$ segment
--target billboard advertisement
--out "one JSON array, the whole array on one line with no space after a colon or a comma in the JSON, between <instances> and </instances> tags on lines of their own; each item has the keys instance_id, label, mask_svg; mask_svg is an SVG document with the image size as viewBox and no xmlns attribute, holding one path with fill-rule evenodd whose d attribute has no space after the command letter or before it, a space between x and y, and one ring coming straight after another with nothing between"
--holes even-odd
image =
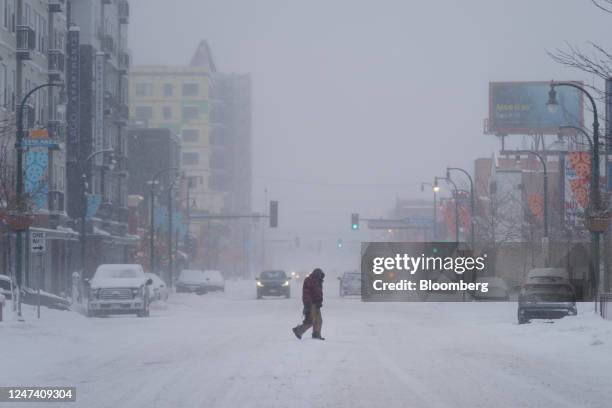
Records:
<instances>
[{"instance_id":1,"label":"billboard advertisement","mask_svg":"<svg viewBox=\"0 0 612 408\"><path fill-rule=\"evenodd\" d=\"M557 93L558 110L554 113L550 113L546 105L549 96L550 82L541 81L539 82L490 82L489 87L489 115L487 129L489 133L506 135L511 134L558 134L559 126L568 125L583 127L583 100L582 93L576 89L565 86L557 86L555 89Z\"/></svg>"}]
</instances>

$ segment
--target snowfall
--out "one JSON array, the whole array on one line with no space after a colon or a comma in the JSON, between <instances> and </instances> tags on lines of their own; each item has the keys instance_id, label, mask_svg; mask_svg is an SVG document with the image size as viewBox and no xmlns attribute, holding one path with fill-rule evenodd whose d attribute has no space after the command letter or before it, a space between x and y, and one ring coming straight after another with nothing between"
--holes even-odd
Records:
<instances>
[{"instance_id":1,"label":"snowfall","mask_svg":"<svg viewBox=\"0 0 612 408\"><path fill-rule=\"evenodd\" d=\"M124 317L88 318L75 311L65 312L43 309L41 319L37 321L35 309L27 305L24 310L25 322L17 322L7 303L4 322L0 322L0 386L76 386L76 403L16 403L19 408L49 406L97 408L182 407L256 408L285 407L493 407L612 407L612 321L605 321L594 314L592 304L580 304L578 316L521 325L516 323L516 303L362 303L358 297L339 298L336 282L327 283L323 312L325 341L295 338L290 329L300 321L299 283L294 285L292 299L270 298L255 300L255 281L227 282L226 291L204 295L172 294L167 302L153 304L150 318Z\"/></svg>"}]
</instances>

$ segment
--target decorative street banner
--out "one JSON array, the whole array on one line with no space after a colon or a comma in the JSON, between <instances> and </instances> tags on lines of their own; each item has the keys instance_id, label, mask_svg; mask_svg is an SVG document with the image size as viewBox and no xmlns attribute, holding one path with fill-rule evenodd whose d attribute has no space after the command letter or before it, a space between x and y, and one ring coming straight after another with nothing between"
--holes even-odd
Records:
<instances>
[{"instance_id":1,"label":"decorative street banner","mask_svg":"<svg viewBox=\"0 0 612 408\"><path fill-rule=\"evenodd\" d=\"M105 131L104 126L104 81L105 59L105 53L99 52L95 54L94 69L94 118L93 141L93 152L103 150L104 146L104 135ZM100 154L94 157L95 164L99 166L103 165L103 155Z\"/></svg>"},{"instance_id":2,"label":"decorative street banner","mask_svg":"<svg viewBox=\"0 0 612 408\"><path fill-rule=\"evenodd\" d=\"M565 201L566 225L574 227L582 228L583 224L584 212L588 205L588 198L590 182L591 168L591 158L589 153L585 151L574 151L567 154L565 162Z\"/></svg>"},{"instance_id":3,"label":"decorative street banner","mask_svg":"<svg viewBox=\"0 0 612 408\"><path fill-rule=\"evenodd\" d=\"M26 193L30 195L34 209L39 210L47 206L49 188L47 183L46 176L48 169L48 153L47 149L36 150L30 149L26 154L25 188Z\"/></svg>"},{"instance_id":4,"label":"decorative street banner","mask_svg":"<svg viewBox=\"0 0 612 408\"><path fill-rule=\"evenodd\" d=\"M78 27L71 27L68 33L67 45L68 55L67 80L67 97L68 101L67 114L67 143L74 145L79 144L80 120L80 32Z\"/></svg>"},{"instance_id":5,"label":"decorative street banner","mask_svg":"<svg viewBox=\"0 0 612 408\"><path fill-rule=\"evenodd\" d=\"M559 107L556 113L550 113L546 105L549 96L550 82L490 82L489 87L489 107L488 132L498 134L558 134L560 125L568 125L583 127L583 98L581 93L576 89L564 86L556 86L556 90Z\"/></svg>"},{"instance_id":6,"label":"decorative street banner","mask_svg":"<svg viewBox=\"0 0 612 408\"><path fill-rule=\"evenodd\" d=\"M93 194L87 194L87 203L86 218L91 218L95 216L102 201L102 197L101 195Z\"/></svg>"}]
</instances>

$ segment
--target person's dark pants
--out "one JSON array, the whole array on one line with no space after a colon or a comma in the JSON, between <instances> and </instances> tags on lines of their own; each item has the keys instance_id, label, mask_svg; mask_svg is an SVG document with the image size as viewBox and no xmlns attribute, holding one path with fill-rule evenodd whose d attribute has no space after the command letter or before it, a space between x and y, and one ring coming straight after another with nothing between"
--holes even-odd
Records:
<instances>
[{"instance_id":1,"label":"person's dark pants","mask_svg":"<svg viewBox=\"0 0 612 408\"><path fill-rule=\"evenodd\" d=\"M295 331L301 336L308 330L312 327L313 331L312 333L313 337L320 337L321 333L322 321L321 308L314 305L309 307L305 307L305 309L308 309L304 319L303 323L295 328Z\"/></svg>"}]
</instances>

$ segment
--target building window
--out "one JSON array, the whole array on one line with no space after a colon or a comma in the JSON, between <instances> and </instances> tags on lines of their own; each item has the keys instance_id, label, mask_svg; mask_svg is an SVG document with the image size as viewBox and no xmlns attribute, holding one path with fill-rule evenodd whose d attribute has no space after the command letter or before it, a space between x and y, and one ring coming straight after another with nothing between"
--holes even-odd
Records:
<instances>
[{"instance_id":1,"label":"building window","mask_svg":"<svg viewBox=\"0 0 612 408\"><path fill-rule=\"evenodd\" d=\"M184 106L182 109L182 114L183 120L192 120L199 119L200 115L200 110L198 106Z\"/></svg>"},{"instance_id":2,"label":"building window","mask_svg":"<svg viewBox=\"0 0 612 408\"><path fill-rule=\"evenodd\" d=\"M182 134L182 140L185 142L191 143L195 143L199 141L199 130L197 129L183 129Z\"/></svg>"},{"instance_id":3,"label":"building window","mask_svg":"<svg viewBox=\"0 0 612 408\"><path fill-rule=\"evenodd\" d=\"M153 95L153 87L151 83L136 83L135 88L135 95L139 97L149 97Z\"/></svg>"},{"instance_id":4,"label":"building window","mask_svg":"<svg viewBox=\"0 0 612 408\"><path fill-rule=\"evenodd\" d=\"M182 88L182 92L183 96L198 96L199 94L199 84L197 83L183 83Z\"/></svg>"},{"instance_id":5,"label":"building window","mask_svg":"<svg viewBox=\"0 0 612 408\"><path fill-rule=\"evenodd\" d=\"M166 106L162 109L163 118L164 120L168 120L172 119L172 108L167 106Z\"/></svg>"},{"instance_id":6,"label":"building window","mask_svg":"<svg viewBox=\"0 0 612 408\"><path fill-rule=\"evenodd\" d=\"M182 154L182 160L184 165L195 165L199 164L199 155L198 153L190 152L186 152Z\"/></svg>"},{"instance_id":7,"label":"building window","mask_svg":"<svg viewBox=\"0 0 612 408\"><path fill-rule=\"evenodd\" d=\"M141 120L145 121L150 120L153 118L153 108L150 106L137 106L135 109L135 116L137 120Z\"/></svg>"},{"instance_id":8,"label":"building window","mask_svg":"<svg viewBox=\"0 0 612 408\"><path fill-rule=\"evenodd\" d=\"M173 96L174 91L173 86L171 83L167 83L163 85L163 95L166 97Z\"/></svg>"}]
</instances>

